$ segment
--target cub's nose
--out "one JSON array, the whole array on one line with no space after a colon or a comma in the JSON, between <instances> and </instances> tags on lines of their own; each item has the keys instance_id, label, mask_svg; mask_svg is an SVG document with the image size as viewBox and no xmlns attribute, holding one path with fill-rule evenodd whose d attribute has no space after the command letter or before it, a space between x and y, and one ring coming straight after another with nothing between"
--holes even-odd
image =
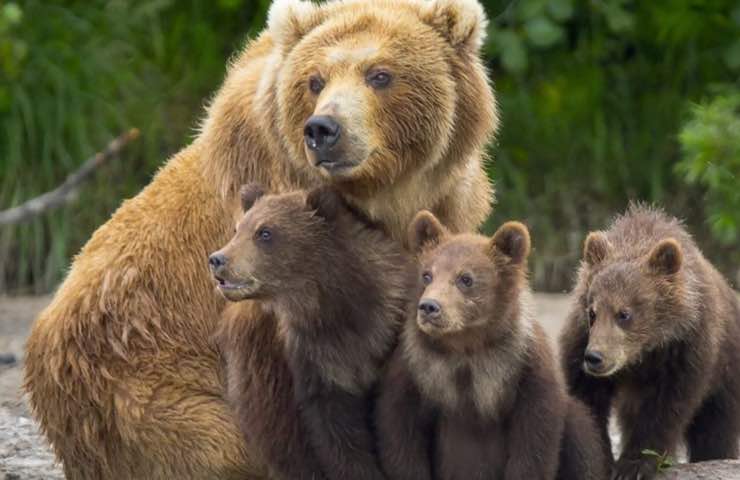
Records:
<instances>
[{"instance_id":1,"label":"cub's nose","mask_svg":"<svg viewBox=\"0 0 740 480\"><path fill-rule=\"evenodd\" d=\"M586 350L584 357L584 361L587 367L592 370L596 371L600 370L603 366L604 362L604 358L602 354L598 351Z\"/></svg>"},{"instance_id":2,"label":"cub's nose","mask_svg":"<svg viewBox=\"0 0 740 480\"><path fill-rule=\"evenodd\" d=\"M216 271L227 263L227 258L223 253L217 252L209 256L209 265L212 271Z\"/></svg>"},{"instance_id":3,"label":"cub's nose","mask_svg":"<svg viewBox=\"0 0 740 480\"><path fill-rule=\"evenodd\" d=\"M438 318L441 314L441 307L437 301L429 299L422 299L419 304L418 307L421 312L425 317L430 318Z\"/></svg>"},{"instance_id":4,"label":"cub's nose","mask_svg":"<svg viewBox=\"0 0 740 480\"><path fill-rule=\"evenodd\" d=\"M325 115L314 115L309 118L304 126L304 136L305 142L308 148L314 151L322 151L330 149L337 144L340 137L341 129L340 124L335 121L331 116Z\"/></svg>"}]
</instances>

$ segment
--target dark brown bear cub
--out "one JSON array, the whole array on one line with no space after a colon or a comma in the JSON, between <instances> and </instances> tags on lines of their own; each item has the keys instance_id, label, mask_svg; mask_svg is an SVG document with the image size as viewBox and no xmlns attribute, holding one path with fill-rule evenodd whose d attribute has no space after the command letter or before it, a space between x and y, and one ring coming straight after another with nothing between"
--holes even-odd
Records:
<instances>
[{"instance_id":1,"label":"dark brown bear cub","mask_svg":"<svg viewBox=\"0 0 740 480\"><path fill-rule=\"evenodd\" d=\"M652 478L657 470L656 457L644 454L645 450L672 454L681 440L686 439L690 461L737 457L740 430L740 308L735 294L722 277L702 255L680 222L655 209L634 205L605 232L592 232L586 240L583 259L574 293L574 307L560 340L563 365L571 392L585 401L595 414L602 436L608 446L607 423L611 408L615 406L622 433L622 453L614 468L613 478L621 479Z\"/></svg>"},{"instance_id":2,"label":"dark brown bear cub","mask_svg":"<svg viewBox=\"0 0 740 480\"><path fill-rule=\"evenodd\" d=\"M250 185L242 192L244 215L231 242L209 257L220 291L231 301L251 299L272 314L272 334L249 343L228 341L228 337L239 338L239 331L255 332L244 315L240 324L233 317L220 335L226 354L230 401L234 404L248 440L259 448L274 471L285 478L384 479L378 463L372 425L372 397L381 369L394 346L409 303L407 299L415 283L413 267L400 245L352 211L333 190L321 189L307 194L299 192L279 195L263 195L260 186ZM285 357L281 359L276 345L282 343ZM251 302L244 302L244 312L256 306ZM256 329L264 336L266 328ZM264 398L274 393L278 398Z\"/></svg>"},{"instance_id":3,"label":"dark brown bear cub","mask_svg":"<svg viewBox=\"0 0 740 480\"><path fill-rule=\"evenodd\" d=\"M401 340L382 382L376 415L381 463L390 478L399 480L554 479L603 479L605 462L597 430L586 409L576 401L568 398L553 355L542 328L530 317L531 296L526 276L526 262L530 247L529 233L521 223L506 223L490 238L474 235L450 235L430 212L420 212L410 227L409 245L420 253L420 275L423 286L417 313L408 319Z\"/></svg>"}]
</instances>

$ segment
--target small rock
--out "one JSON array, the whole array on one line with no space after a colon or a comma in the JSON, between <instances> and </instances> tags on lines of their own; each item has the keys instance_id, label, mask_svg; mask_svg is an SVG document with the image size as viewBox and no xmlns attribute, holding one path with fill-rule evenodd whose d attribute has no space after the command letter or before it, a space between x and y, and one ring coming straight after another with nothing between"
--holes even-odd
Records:
<instances>
[{"instance_id":1,"label":"small rock","mask_svg":"<svg viewBox=\"0 0 740 480\"><path fill-rule=\"evenodd\" d=\"M17 359L15 355L11 353L0 353L0 365L14 365L17 363Z\"/></svg>"}]
</instances>

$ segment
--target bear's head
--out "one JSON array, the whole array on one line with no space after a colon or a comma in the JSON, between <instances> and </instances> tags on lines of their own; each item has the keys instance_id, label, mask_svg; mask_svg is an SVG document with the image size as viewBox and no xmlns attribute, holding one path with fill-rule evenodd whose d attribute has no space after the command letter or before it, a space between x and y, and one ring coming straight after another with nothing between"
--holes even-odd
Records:
<instances>
[{"instance_id":1,"label":"bear's head","mask_svg":"<svg viewBox=\"0 0 740 480\"><path fill-rule=\"evenodd\" d=\"M612 375L640 360L644 354L668 341L678 333L683 322L678 320L687 315L692 307L686 303L685 286L683 275L683 251L679 242L672 238L663 239L655 244L646 256L639 258L621 258L616 255L607 235L601 232L591 232L584 243L583 266L590 281L587 285L584 316L589 328L589 339L584 358L584 370L591 375L604 377Z\"/></svg>"},{"instance_id":2,"label":"bear's head","mask_svg":"<svg viewBox=\"0 0 740 480\"><path fill-rule=\"evenodd\" d=\"M491 238L472 234L451 235L430 212L421 211L409 227L409 244L419 253L420 272L423 288L418 305L416 321L419 330L434 338L443 338L452 342L472 336L495 341L516 333L520 327L522 291L526 288L526 263L530 248L530 238L527 228L519 222L508 222L502 225Z\"/></svg>"},{"instance_id":3,"label":"bear's head","mask_svg":"<svg viewBox=\"0 0 740 480\"><path fill-rule=\"evenodd\" d=\"M401 180L405 174L435 167L445 155L464 158L484 143L497 122L493 95L478 54L486 31L486 16L477 0L340 0L317 4L302 0L277 0L269 10L267 30L281 53L275 92L278 104L278 124L291 158L299 169L309 167L356 196L366 195Z\"/></svg>"},{"instance_id":4,"label":"bear's head","mask_svg":"<svg viewBox=\"0 0 740 480\"><path fill-rule=\"evenodd\" d=\"M210 255L209 264L220 291L228 300L235 301L255 298L270 299L283 292L301 292L327 268L326 262L337 252L336 243L343 240L344 225L356 222L353 214L346 206L338 193L329 188L320 188L307 193L298 191L282 194L267 194L261 185L254 183L242 187L240 194L244 215L236 227L234 236L223 248Z\"/></svg>"}]
</instances>

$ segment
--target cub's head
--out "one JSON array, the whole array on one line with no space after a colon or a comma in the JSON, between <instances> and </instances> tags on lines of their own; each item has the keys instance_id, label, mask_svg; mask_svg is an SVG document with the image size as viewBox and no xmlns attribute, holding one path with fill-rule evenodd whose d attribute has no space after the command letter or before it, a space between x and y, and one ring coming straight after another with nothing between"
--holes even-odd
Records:
<instances>
[{"instance_id":1,"label":"cub's head","mask_svg":"<svg viewBox=\"0 0 740 480\"><path fill-rule=\"evenodd\" d=\"M409 227L409 244L419 253L420 272L423 289L418 305L416 320L419 330L433 337L454 336L463 332L475 332L476 327L492 328L504 335L516 331L520 310L520 296L526 277L526 263L530 248L530 238L527 228L519 222L508 222L501 226L491 238L471 234L451 235L430 212L421 211Z\"/></svg>"},{"instance_id":2,"label":"cub's head","mask_svg":"<svg viewBox=\"0 0 740 480\"><path fill-rule=\"evenodd\" d=\"M690 307L686 302L682 277L683 261L682 246L675 240L670 238L659 241L643 259L617 259L606 235L601 232L591 232L584 244L583 267L591 272L591 279L586 292L584 318L589 327L589 340L584 359L584 371L595 376L609 376L639 361L643 354L670 340L679 329L682 318Z\"/></svg>"},{"instance_id":3,"label":"cub's head","mask_svg":"<svg viewBox=\"0 0 740 480\"><path fill-rule=\"evenodd\" d=\"M308 193L298 192L267 196L259 184L253 183L241 188L241 199L244 215L238 224L234 235L227 245L209 256L209 265L221 292L228 300L237 301L253 298L271 299L280 293L302 291L307 284L315 280L317 273L323 271L323 263L331 253L332 242L337 241L339 236L335 231L342 218L351 217L350 213L337 193L327 188L318 189Z\"/></svg>"},{"instance_id":4,"label":"cub's head","mask_svg":"<svg viewBox=\"0 0 740 480\"><path fill-rule=\"evenodd\" d=\"M478 55L486 30L486 16L477 0L339 0L318 4L301 0L277 0L269 10L267 31L281 52L276 93L279 110L278 125L290 151L292 160L318 170L325 178L366 191L389 185L405 173L432 167L445 155L465 156L485 142L497 123L494 98Z\"/></svg>"}]
</instances>

